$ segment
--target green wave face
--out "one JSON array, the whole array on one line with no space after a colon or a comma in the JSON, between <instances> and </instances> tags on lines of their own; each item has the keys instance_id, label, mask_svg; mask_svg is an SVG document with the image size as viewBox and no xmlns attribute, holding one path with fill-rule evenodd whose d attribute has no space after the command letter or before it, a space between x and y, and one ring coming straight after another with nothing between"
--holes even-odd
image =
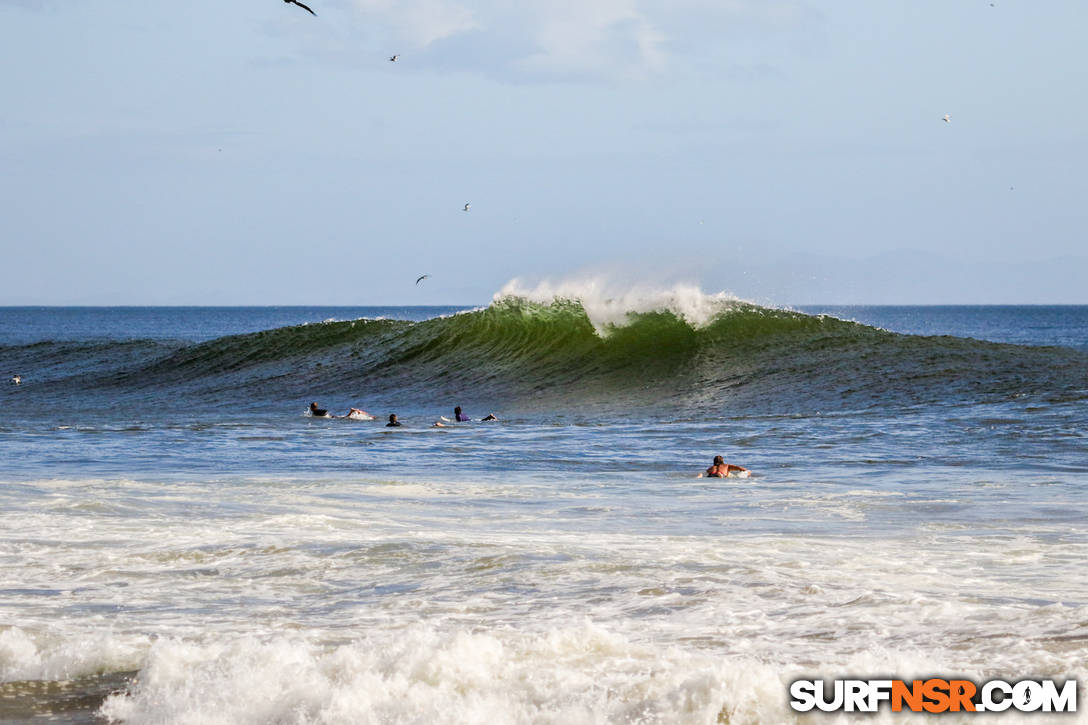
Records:
<instances>
[{"instance_id":1,"label":"green wave face","mask_svg":"<svg viewBox=\"0 0 1088 725\"><path fill-rule=\"evenodd\" d=\"M457 400L480 409L502 406L532 409L633 412L684 411L730 414L739 409L755 412L858 409L875 406L928 404L956 399L989 400L1015 395L1077 394L1088 388L1088 355L1069 349L1017 347L957 338L902 336L852 322L733 301L721 303L698 325L669 310L631 313L609 323L593 322L581 303L566 300L543 304L512 296L475 311L418 322L363 320L303 325L229 337L166 351L160 346L127 343L93 353L53 350L51 358L72 360L68 373L58 372L53 386L108 390L110 395L196 396L204 405L337 399L401 408L432 408L437 401Z\"/></svg>"}]
</instances>

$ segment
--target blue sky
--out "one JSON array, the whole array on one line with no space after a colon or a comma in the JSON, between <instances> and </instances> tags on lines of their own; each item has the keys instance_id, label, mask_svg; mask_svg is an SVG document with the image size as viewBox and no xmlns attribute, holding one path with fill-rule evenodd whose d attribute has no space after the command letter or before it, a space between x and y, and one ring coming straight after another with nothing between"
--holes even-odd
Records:
<instances>
[{"instance_id":1,"label":"blue sky","mask_svg":"<svg viewBox=\"0 0 1088 725\"><path fill-rule=\"evenodd\" d=\"M0 304L482 304L514 277L534 284L603 274L618 285L690 283L768 303L1088 303L1088 252L1085 247L1088 147L1088 56L1083 39L1088 7L1078 1L936 0L803 2L787 0L566 0L518 3L502 0L311 0L318 17L278 0L126 4L65 0L0 0L0 57L7 72L0 84Z\"/></svg>"}]
</instances>

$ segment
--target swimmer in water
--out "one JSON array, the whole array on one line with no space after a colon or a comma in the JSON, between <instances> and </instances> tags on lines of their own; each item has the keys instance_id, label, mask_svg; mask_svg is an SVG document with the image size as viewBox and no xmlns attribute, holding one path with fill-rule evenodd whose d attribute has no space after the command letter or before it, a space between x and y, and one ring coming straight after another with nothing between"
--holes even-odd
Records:
<instances>
[{"instance_id":1,"label":"swimmer in water","mask_svg":"<svg viewBox=\"0 0 1088 725\"><path fill-rule=\"evenodd\" d=\"M737 465L724 463L723 456L719 455L714 457L712 466L706 470L705 474L700 473L698 477L705 477L727 478L730 472L734 472L743 473L748 472L748 469Z\"/></svg>"},{"instance_id":2,"label":"swimmer in water","mask_svg":"<svg viewBox=\"0 0 1088 725\"><path fill-rule=\"evenodd\" d=\"M471 418L463 414L460 406L454 407L454 420L457 422L470 422Z\"/></svg>"},{"instance_id":3,"label":"swimmer in water","mask_svg":"<svg viewBox=\"0 0 1088 725\"><path fill-rule=\"evenodd\" d=\"M389 421L386 425L386 427L398 427L402 426L398 419L396 414L390 414Z\"/></svg>"},{"instance_id":4,"label":"swimmer in water","mask_svg":"<svg viewBox=\"0 0 1088 725\"><path fill-rule=\"evenodd\" d=\"M369 420L373 420L373 417L364 410L357 408L351 407L345 417L348 418Z\"/></svg>"},{"instance_id":5,"label":"swimmer in water","mask_svg":"<svg viewBox=\"0 0 1088 725\"><path fill-rule=\"evenodd\" d=\"M489 413L487 416L481 419L482 422L493 421L497 421L498 419L493 413Z\"/></svg>"},{"instance_id":6,"label":"swimmer in water","mask_svg":"<svg viewBox=\"0 0 1088 725\"><path fill-rule=\"evenodd\" d=\"M309 408L310 414L315 417L327 417L328 413L327 409L319 408L316 402L312 402Z\"/></svg>"}]
</instances>

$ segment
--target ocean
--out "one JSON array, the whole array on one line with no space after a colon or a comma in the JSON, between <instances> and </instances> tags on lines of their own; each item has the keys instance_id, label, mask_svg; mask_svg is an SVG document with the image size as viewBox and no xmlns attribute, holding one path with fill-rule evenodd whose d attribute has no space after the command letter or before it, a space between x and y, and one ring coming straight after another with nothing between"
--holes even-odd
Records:
<instances>
[{"instance_id":1,"label":"ocean","mask_svg":"<svg viewBox=\"0 0 1088 725\"><path fill-rule=\"evenodd\" d=\"M228 308L0 308L0 722L245 724L388 723L675 723L914 722L904 713L805 715L790 709L789 684L798 678L1080 679L1088 677L1088 307L769 307L680 287L609 298L507 293L484 307ZM989 714L986 722L1088 722L1084 704L1076 715ZM751 478L697 478L717 454L752 471ZM362 407L376 420L311 417L311 401L339 416ZM474 421L433 427L459 405ZM978 721L977 716L946 714L941 723Z\"/></svg>"}]
</instances>

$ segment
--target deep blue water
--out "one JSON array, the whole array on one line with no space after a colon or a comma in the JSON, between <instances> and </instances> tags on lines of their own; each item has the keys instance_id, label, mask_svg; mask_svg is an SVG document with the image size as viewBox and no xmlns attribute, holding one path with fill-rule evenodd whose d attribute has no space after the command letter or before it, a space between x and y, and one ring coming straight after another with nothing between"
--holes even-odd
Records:
<instances>
[{"instance_id":1,"label":"deep blue water","mask_svg":"<svg viewBox=\"0 0 1088 725\"><path fill-rule=\"evenodd\" d=\"M382 317L417 321L472 308L443 306L353 307L0 307L0 345L17 345L46 340L125 340L140 339L204 341L224 336L324 321ZM796 308L809 314L825 314L912 335L945 335L1026 345L1057 345L1082 349L1088 348L1088 306L959 306L805 306Z\"/></svg>"},{"instance_id":2,"label":"deep blue water","mask_svg":"<svg viewBox=\"0 0 1088 725\"><path fill-rule=\"evenodd\" d=\"M466 308L445 306L379 307L285 307L0 307L0 345L23 345L43 341L157 340L199 342L226 336L331 320L350 320L364 317L409 320L422 320L455 312Z\"/></svg>"},{"instance_id":3,"label":"deep blue water","mask_svg":"<svg viewBox=\"0 0 1088 725\"><path fill-rule=\"evenodd\" d=\"M917 335L944 335L1032 346L1053 345L1088 350L1088 306L1059 305L1015 306L961 306L806 306L799 309L811 314L827 314L902 333Z\"/></svg>"}]
</instances>

